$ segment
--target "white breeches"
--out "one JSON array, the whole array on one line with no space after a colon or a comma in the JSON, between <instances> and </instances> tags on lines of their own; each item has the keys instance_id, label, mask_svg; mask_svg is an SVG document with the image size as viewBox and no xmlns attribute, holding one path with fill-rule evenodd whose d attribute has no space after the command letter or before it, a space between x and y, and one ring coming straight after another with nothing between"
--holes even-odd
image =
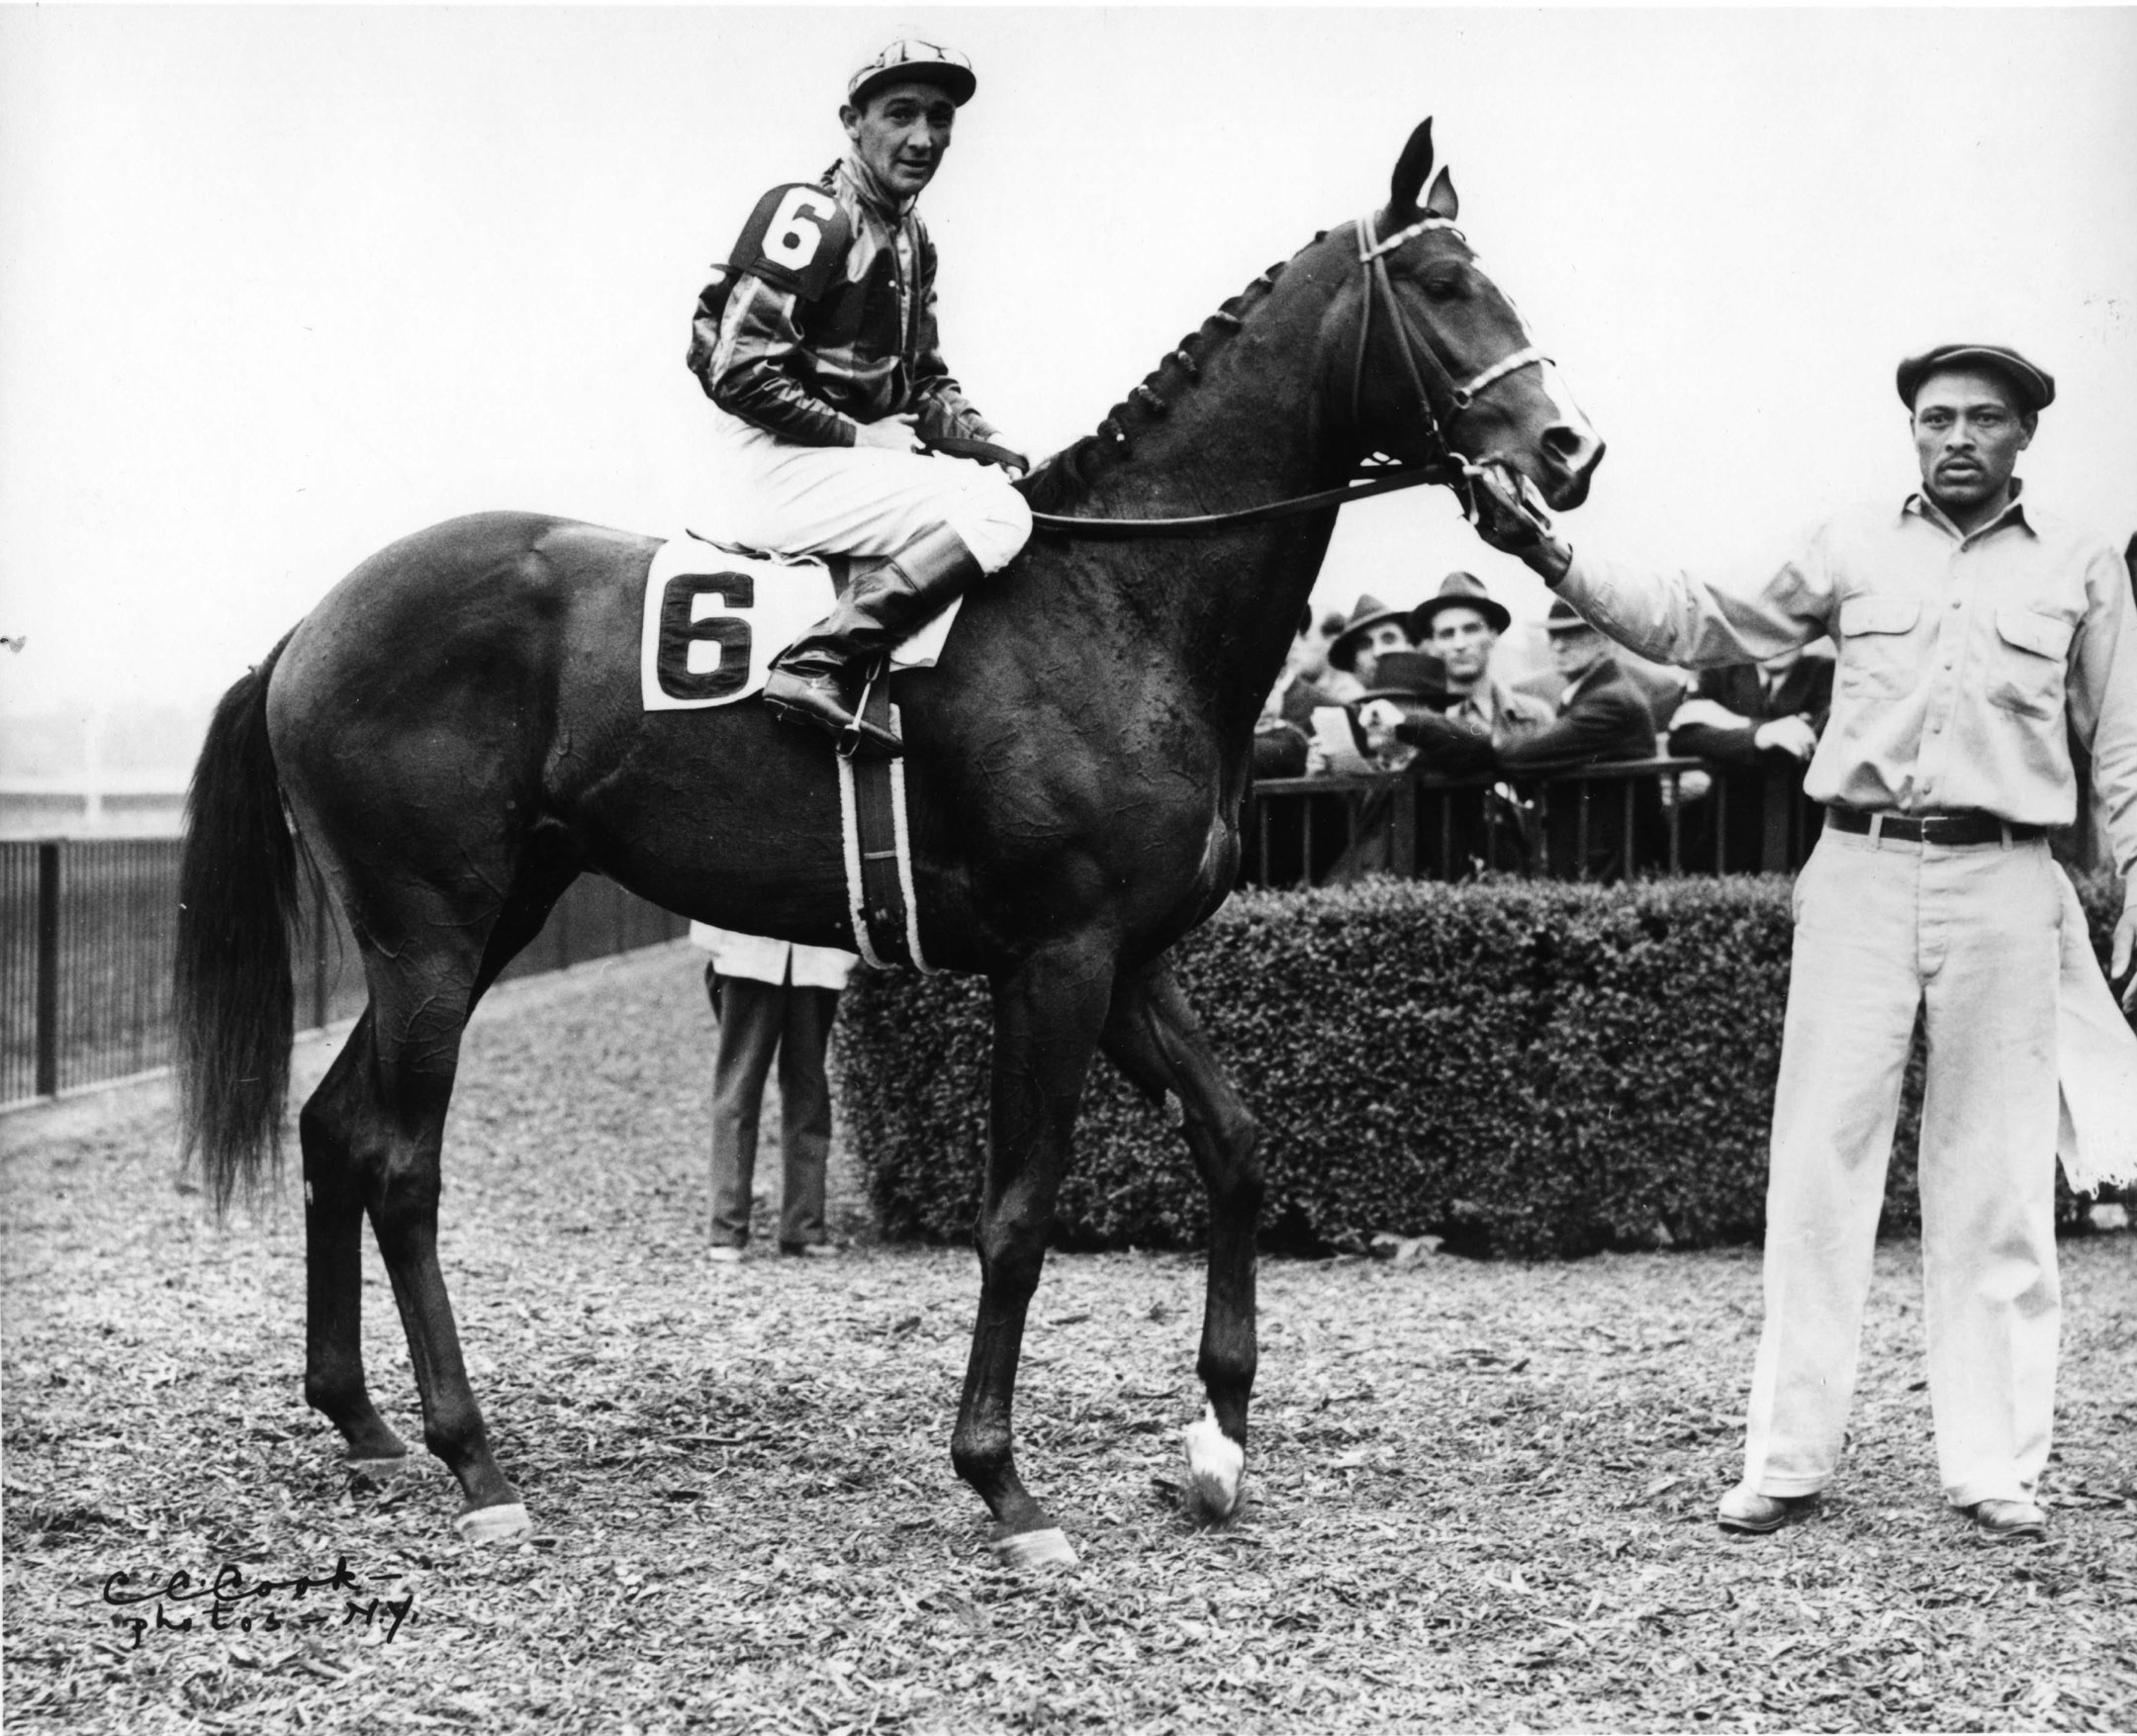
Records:
<instances>
[{"instance_id":1,"label":"white breeches","mask_svg":"<svg viewBox=\"0 0 2137 1736\"><path fill-rule=\"evenodd\" d=\"M955 531L986 574L1000 570L1022 549L1031 532L1031 510L1005 471L976 461L873 448L804 446L786 441L724 412L713 411L711 522L693 527L717 540L782 554L894 555L921 536L945 524Z\"/></svg>"},{"instance_id":2,"label":"white breeches","mask_svg":"<svg viewBox=\"0 0 2137 1736\"><path fill-rule=\"evenodd\" d=\"M1887 1166L1916 1008L1925 1018L1928 1059L1919 1169L1927 1363L1941 1482L1951 1504L2032 1498L2049 1451L2060 1316L2053 1210L2059 1100L2056 1032L2062 886L2045 842L1952 848L1882 842L1826 829L1797 883L1797 923L1773 1129L1765 1256L1765 1316L1750 1399L1744 1477L1754 1489L1774 1497L1812 1493L1825 1486L1840 1454L1853 1388Z\"/></svg>"}]
</instances>

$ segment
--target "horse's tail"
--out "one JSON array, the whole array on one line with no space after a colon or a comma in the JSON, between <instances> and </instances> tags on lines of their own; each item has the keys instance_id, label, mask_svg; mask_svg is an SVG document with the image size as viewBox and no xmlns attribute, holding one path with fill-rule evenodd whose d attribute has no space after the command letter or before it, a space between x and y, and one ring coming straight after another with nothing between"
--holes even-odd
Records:
<instances>
[{"instance_id":1,"label":"horse's tail","mask_svg":"<svg viewBox=\"0 0 2137 1736\"><path fill-rule=\"evenodd\" d=\"M219 1216L238 1189L255 1192L263 1172L278 1172L294 1021L290 935L299 917L297 846L286 820L265 715L270 676L288 640L286 635L262 663L231 686L217 707L189 787L181 864L174 991L182 1164L198 1155Z\"/></svg>"}]
</instances>

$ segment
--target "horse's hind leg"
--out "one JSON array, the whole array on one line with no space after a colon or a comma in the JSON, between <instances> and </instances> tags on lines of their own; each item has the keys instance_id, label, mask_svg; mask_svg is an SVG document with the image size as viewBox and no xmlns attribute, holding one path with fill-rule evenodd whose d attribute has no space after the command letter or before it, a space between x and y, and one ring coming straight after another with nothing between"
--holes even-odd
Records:
<instances>
[{"instance_id":1,"label":"horse's hind leg","mask_svg":"<svg viewBox=\"0 0 2137 1736\"><path fill-rule=\"evenodd\" d=\"M361 1096L370 1067L372 1016L367 1008L300 1116L307 1238L307 1402L340 1429L350 1466L376 1473L398 1468L407 1459L407 1446L378 1414L367 1386L361 1348L361 1234L366 1198L351 1138L351 1117L361 1115Z\"/></svg>"},{"instance_id":2,"label":"horse's hind leg","mask_svg":"<svg viewBox=\"0 0 2137 1736\"><path fill-rule=\"evenodd\" d=\"M531 1527L519 1494L497 1465L469 1380L436 1248L442 1135L477 967L476 959L411 962L406 955L390 963L376 956L369 961L375 1022L368 1109L378 1161L367 1209L405 1327L423 1414L425 1445L458 1479L466 1499L454 1527L469 1541L498 1541L523 1534Z\"/></svg>"},{"instance_id":3,"label":"horse's hind leg","mask_svg":"<svg viewBox=\"0 0 2137 1736\"><path fill-rule=\"evenodd\" d=\"M1264 1182L1258 1158L1259 1130L1216 1057L1169 969L1160 964L1119 986L1102 1040L1105 1051L1130 1078L1157 1096L1169 1091L1181 1106L1184 1133L1208 1193L1210 1240L1204 1324L1198 1365L1210 1406L1204 1418L1185 1430L1191 1500L1217 1518L1236 1512L1241 1498L1250 1397L1256 1369L1255 1241Z\"/></svg>"}]
</instances>

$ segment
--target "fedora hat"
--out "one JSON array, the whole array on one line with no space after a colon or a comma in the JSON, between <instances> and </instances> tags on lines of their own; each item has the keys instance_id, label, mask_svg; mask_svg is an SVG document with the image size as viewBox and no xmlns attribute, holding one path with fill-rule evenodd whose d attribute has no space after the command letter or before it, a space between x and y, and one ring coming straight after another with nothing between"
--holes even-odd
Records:
<instances>
[{"instance_id":1,"label":"fedora hat","mask_svg":"<svg viewBox=\"0 0 2137 1736\"><path fill-rule=\"evenodd\" d=\"M2018 398L2020 412L2032 415L2055 402L2054 378L2011 347L1990 344L1958 343L1941 345L1902 361L1896 374L1900 398L1911 411L1922 382L1932 373L1946 369L1980 368L1992 371L2009 383Z\"/></svg>"},{"instance_id":2,"label":"fedora hat","mask_svg":"<svg viewBox=\"0 0 2137 1736\"><path fill-rule=\"evenodd\" d=\"M1383 621L1402 623L1408 633L1408 611L1395 609L1368 594L1361 594L1341 632L1332 641L1329 648L1329 662L1339 670L1350 672L1355 653L1365 632Z\"/></svg>"},{"instance_id":3,"label":"fedora hat","mask_svg":"<svg viewBox=\"0 0 2137 1736\"><path fill-rule=\"evenodd\" d=\"M1579 614L1563 597L1554 599L1543 625L1547 633L1554 634L1577 631L1597 631L1592 624Z\"/></svg>"},{"instance_id":4,"label":"fedora hat","mask_svg":"<svg viewBox=\"0 0 2137 1736\"><path fill-rule=\"evenodd\" d=\"M936 84L946 91L955 106L962 107L974 96L977 82L969 58L959 50L914 37L894 39L853 72L848 83L848 102L856 109L864 108L871 93L888 83L910 80Z\"/></svg>"},{"instance_id":5,"label":"fedora hat","mask_svg":"<svg viewBox=\"0 0 2137 1736\"><path fill-rule=\"evenodd\" d=\"M1375 699L1421 702L1437 707L1445 705L1453 697L1446 685L1444 662L1436 654L1426 650L1384 652L1375 666L1374 686L1357 696L1352 705Z\"/></svg>"},{"instance_id":6,"label":"fedora hat","mask_svg":"<svg viewBox=\"0 0 2137 1736\"><path fill-rule=\"evenodd\" d=\"M1438 593L1412 611L1410 623L1413 636L1422 640L1430 636L1432 625L1439 612L1449 607L1468 608L1480 614L1494 633L1505 633L1511 621L1510 611L1490 596L1481 580L1464 571L1454 571L1445 576Z\"/></svg>"}]
</instances>

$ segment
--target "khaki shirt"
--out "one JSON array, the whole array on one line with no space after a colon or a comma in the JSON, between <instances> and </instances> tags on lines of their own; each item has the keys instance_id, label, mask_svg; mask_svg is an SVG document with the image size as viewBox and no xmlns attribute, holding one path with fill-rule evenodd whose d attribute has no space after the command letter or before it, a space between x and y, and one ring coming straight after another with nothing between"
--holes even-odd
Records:
<instances>
[{"instance_id":1,"label":"khaki shirt","mask_svg":"<svg viewBox=\"0 0 2137 1736\"><path fill-rule=\"evenodd\" d=\"M2058 827L2076 819L2076 783L2066 731L2089 749L2115 861L2125 880L2137 879L2137 611L2123 560L2103 539L2013 501L1994 521L1968 536L1918 493L1899 508L1864 506L1827 522L1763 586L1732 585L1676 572L1649 572L1578 550L1557 591L1610 636L1648 656L1699 668L1760 660L1826 634L1839 655L1830 720L1804 781L1813 800L1873 811L1930 812L1981 809L2014 823Z\"/></svg>"}]
</instances>

